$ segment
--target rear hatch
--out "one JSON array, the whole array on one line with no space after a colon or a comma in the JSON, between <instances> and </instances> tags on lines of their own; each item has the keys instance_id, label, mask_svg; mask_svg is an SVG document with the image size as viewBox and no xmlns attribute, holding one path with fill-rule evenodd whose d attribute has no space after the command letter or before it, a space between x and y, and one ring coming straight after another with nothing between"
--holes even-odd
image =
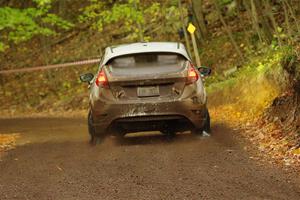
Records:
<instances>
[{"instance_id":1,"label":"rear hatch","mask_svg":"<svg viewBox=\"0 0 300 200\"><path fill-rule=\"evenodd\" d=\"M136 54L126 55L112 59L108 63L104 68L104 70L108 80L110 88L115 98L121 101L130 100L143 99L156 98L165 99L163 98L175 99L180 97L185 86L187 74L187 68L188 62L182 55L171 53L144 53L140 54Z\"/></svg>"}]
</instances>

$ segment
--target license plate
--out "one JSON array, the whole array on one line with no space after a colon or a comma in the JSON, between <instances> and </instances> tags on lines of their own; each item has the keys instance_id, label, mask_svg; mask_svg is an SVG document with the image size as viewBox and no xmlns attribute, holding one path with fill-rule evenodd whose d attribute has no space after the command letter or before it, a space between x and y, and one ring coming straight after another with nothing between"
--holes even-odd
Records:
<instances>
[{"instance_id":1,"label":"license plate","mask_svg":"<svg viewBox=\"0 0 300 200\"><path fill-rule=\"evenodd\" d=\"M138 97L150 97L159 96L159 87L157 86L150 86L152 87L148 86L150 87L138 87L137 90Z\"/></svg>"}]
</instances>

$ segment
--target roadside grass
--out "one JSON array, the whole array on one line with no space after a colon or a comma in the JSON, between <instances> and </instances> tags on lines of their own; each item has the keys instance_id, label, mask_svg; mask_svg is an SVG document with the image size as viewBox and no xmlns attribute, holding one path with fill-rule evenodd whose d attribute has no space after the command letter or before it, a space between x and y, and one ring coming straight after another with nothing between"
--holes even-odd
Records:
<instances>
[{"instance_id":1,"label":"roadside grass","mask_svg":"<svg viewBox=\"0 0 300 200\"><path fill-rule=\"evenodd\" d=\"M254 117L262 113L262 111L272 103L273 99L279 95L287 86L287 74L283 69L281 64L282 60L291 52L286 47L279 50L274 50L270 49L267 53L250 59L251 61L228 76L221 74L212 77L206 80L207 87L207 91L210 97L210 105L217 107L221 105L230 105L236 108L235 109L245 113L250 117Z\"/></svg>"},{"instance_id":2,"label":"roadside grass","mask_svg":"<svg viewBox=\"0 0 300 200\"><path fill-rule=\"evenodd\" d=\"M284 69L282 64L284 60L290 56L292 52L289 47L285 47L275 50L270 48L269 50L258 56L251 58L249 63L240 68L235 72L226 77L220 74L207 80L207 91L209 95L209 100L210 110L213 122L225 123L234 128L241 129L241 133L257 146L258 148L270 162L282 163L286 165L300 165L299 135L292 129L289 131L281 124L277 121L266 120L266 111L273 103L274 99L284 93L289 86L288 75Z\"/></svg>"}]
</instances>

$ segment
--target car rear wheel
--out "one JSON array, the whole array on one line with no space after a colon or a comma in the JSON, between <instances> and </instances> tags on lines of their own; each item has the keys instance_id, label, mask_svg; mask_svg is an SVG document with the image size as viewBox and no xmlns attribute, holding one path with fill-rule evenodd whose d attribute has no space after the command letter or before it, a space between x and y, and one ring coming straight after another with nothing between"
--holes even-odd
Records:
<instances>
[{"instance_id":1,"label":"car rear wheel","mask_svg":"<svg viewBox=\"0 0 300 200\"><path fill-rule=\"evenodd\" d=\"M203 128L199 129L196 129L192 130L192 133L196 135L203 135L203 133L205 130L206 134L210 134L211 132L211 126L210 119L210 115L208 110L206 110L206 114L205 121Z\"/></svg>"},{"instance_id":2,"label":"car rear wheel","mask_svg":"<svg viewBox=\"0 0 300 200\"><path fill-rule=\"evenodd\" d=\"M95 129L93 125L93 121L91 111L89 111L88 116L88 130L90 137L90 144L93 145L100 144L104 139L104 137L102 137L96 134L96 133Z\"/></svg>"},{"instance_id":3,"label":"car rear wheel","mask_svg":"<svg viewBox=\"0 0 300 200\"><path fill-rule=\"evenodd\" d=\"M203 130L208 133L210 134L211 132L211 126L210 115L208 110L206 110L206 117L205 124Z\"/></svg>"}]
</instances>

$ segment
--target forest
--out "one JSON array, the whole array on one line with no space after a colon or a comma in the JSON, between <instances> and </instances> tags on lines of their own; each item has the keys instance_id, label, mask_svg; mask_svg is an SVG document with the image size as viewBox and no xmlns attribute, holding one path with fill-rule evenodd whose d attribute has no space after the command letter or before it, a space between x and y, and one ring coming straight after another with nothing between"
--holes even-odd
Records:
<instances>
[{"instance_id":1,"label":"forest","mask_svg":"<svg viewBox=\"0 0 300 200\"><path fill-rule=\"evenodd\" d=\"M25 1L11 0L0 0L0 110L1 116L29 115L40 114L53 115L78 112L87 109L87 87L81 84L78 78L80 74L90 71L96 72L97 65L61 68L23 73L6 74L1 71L63 63L100 58L106 46L135 42L166 41L178 41L183 43L192 57L196 54L200 54L201 64L213 68L213 74L205 82L210 98L209 102L215 123L220 121L228 123L230 126L245 129L243 135L251 140L271 160L287 165L300 165L300 66L299 62L300 20L300 2L296 0L106 0L29 0ZM190 22L196 26L196 40L199 52L194 52L190 36L186 29Z\"/></svg>"},{"instance_id":2,"label":"forest","mask_svg":"<svg viewBox=\"0 0 300 200\"><path fill-rule=\"evenodd\" d=\"M0 200L21 199L92 199L158 199L280 199L299 200L300 190L300 0L0 0ZM143 51L141 55L123 59L120 66L127 60L139 60L147 64L127 65L127 73L119 75L111 63L100 66L100 59L104 56L106 47L121 48L131 43L138 43L128 47L148 47L152 44L164 44L166 48L173 44L172 50L155 52L150 56ZM146 63L148 59L157 60L160 53L164 53L161 62ZM184 52L174 55L174 46ZM143 70L151 72L146 76L140 75ZM88 73L85 83L80 78ZM204 75L200 69L204 69L208 72ZM154 43L150 42L177 42L173 43Z\"/></svg>"}]
</instances>

